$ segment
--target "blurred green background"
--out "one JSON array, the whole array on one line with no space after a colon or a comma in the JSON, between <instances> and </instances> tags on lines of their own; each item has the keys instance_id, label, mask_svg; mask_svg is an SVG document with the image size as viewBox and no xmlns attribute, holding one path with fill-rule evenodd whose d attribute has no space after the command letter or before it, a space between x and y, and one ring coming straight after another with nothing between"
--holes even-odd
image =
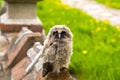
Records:
<instances>
[{"instance_id":1,"label":"blurred green background","mask_svg":"<svg viewBox=\"0 0 120 80\"><path fill-rule=\"evenodd\" d=\"M96 0L96 1L106 5L107 6L113 8L120 9L120 0Z\"/></svg>"},{"instance_id":2,"label":"blurred green background","mask_svg":"<svg viewBox=\"0 0 120 80\"><path fill-rule=\"evenodd\" d=\"M72 8L66 5L61 3L60 0L43 0L42 2L38 2L37 5L37 13L38 17L42 20L45 31L46 31L47 34L49 30L53 25L60 24L64 24L68 26L71 30L72 31L74 36L73 39L73 55L71 59L70 68L69 67L70 72L78 78L78 80L120 80L120 28L117 28L114 26L109 25L109 21L107 20L101 21L93 19L92 17L81 11L77 9ZM101 0L102 1L111 1L109 0ZM99 0L97 0L97 1L101 1ZM120 2L119 0L117 1Z\"/></svg>"},{"instance_id":3,"label":"blurred green background","mask_svg":"<svg viewBox=\"0 0 120 80\"><path fill-rule=\"evenodd\" d=\"M1 7L2 0L0 0L0 5Z\"/></svg>"}]
</instances>

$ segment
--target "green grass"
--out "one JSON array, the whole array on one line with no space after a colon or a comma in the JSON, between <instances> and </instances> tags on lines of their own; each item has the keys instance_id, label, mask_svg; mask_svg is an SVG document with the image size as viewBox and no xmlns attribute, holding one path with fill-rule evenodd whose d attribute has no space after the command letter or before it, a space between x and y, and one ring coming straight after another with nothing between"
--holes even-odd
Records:
<instances>
[{"instance_id":1,"label":"green grass","mask_svg":"<svg viewBox=\"0 0 120 80\"><path fill-rule=\"evenodd\" d=\"M118 9L120 9L120 0L96 0L96 1L106 5L107 6Z\"/></svg>"},{"instance_id":2,"label":"green grass","mask_svg":"<svg viewBox=\"0 0 120 80\"><path fill-rule=\"evenodd\" d=\"M0 0L0 5L1 7L2 0Z\"/></svg>"},{"instance_id":3,"label":"green grass","mask_svg":"<svg viewBox=\"0 0 120 80\"><path fill-rule=\"evenodd\" d=\"M80 80L120 80L120 29L118 29L114 27L109 25L109 21L102 21L104 22L97 21L88 15L83 12L76 9L70 8L69 6L61 4L59 0L45 0L43 1L38 3L37 6L38 15L41 20L42 20L45 31L48 33L49 29L54 25L59 24L64 24L68 26L71 30L72 31L74 36L73 39L73 55L71 59L70 70L71 71L77 76L78 76Z\"/></svg>"}]
</instances>

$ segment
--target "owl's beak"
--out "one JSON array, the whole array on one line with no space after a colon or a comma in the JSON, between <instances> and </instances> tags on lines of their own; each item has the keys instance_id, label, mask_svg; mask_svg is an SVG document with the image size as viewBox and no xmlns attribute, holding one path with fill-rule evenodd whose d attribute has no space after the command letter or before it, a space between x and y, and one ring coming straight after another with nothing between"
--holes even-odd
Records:
<instances>
[{"instance_id":1,"label":"owl's beak","mask_svg":"<svg viewBox=\"0 0 120 80\"><path fill-rule=\"evenodd\" d=\"M58 39L61 39L61 33L58 33Z\"/></svg>"},{"instance_id":2,"label":"owl's beak","mask_svg":"<svg viewBox=\"0 0 120 80\"><path fill-rule=\"evenodd\" d=\"M62 38L62 37L61 33L57 33L57 35L55 37L56 41L60 41Z\"/></svg>"}]
</instances>

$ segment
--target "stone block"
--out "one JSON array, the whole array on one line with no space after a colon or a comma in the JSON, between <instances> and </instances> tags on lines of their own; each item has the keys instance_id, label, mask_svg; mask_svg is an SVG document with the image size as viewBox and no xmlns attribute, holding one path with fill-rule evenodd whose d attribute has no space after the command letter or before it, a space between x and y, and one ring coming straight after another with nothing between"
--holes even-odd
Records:
<instances>
[{"instance_id":1,"label":"stone block","mask_svg":"<svg viewBox=\"0 0 120 80\"><path fill-rule=\"evenodd\" d=\"M37 55L41 50L42 52L43 46L40 42L35 42L32 48L31 48L27 51L27 55L28 57L31 61L32 63L34 61ZM34 69L36 72L40 72L38 71L42 68L43 60L44 59L40 58L39 59L36 63L34 67Z\"/></svg>"},{"instance_id":2,"label":"stone block","mask_svg":"<svg viewBox=\"0 0 120 80\"><path fill-rule=\"evenodd\" d=\"M6 53L5 54L6 48L4 47L7 47L6 43L6 41L8 45L8 43L3 35L0 35L0 80L11 80L11 73L10 68L9 70L7 65L8 57Z\"/></svg>"},{"instance_id":3,"label":"stone block","mask_svg":"<svg viewBox=\"0 0 120 80\"><path fill-rule=\"evenodd\" d=\"M42 23L40 19L38 19L36 13L37 15L36 10L36 2L40 0L4 0L6 1L2 1L5 3L4 7L6 8L4 12L4 14L2 14L1 19L1 23L5 25L13 25L11 26L15 25L19 25L17 26L18 28L20 24L20 26L23 25L31 26L33 25L38 26L38 24L41 28L42 27Z\"/></svg>"},{"instance_id":4,"label":"stone block","mask_svg":"<svg viewBox=\"0 0 120 80\"><path fill-rule=\"evenodd\" d=\"M0 70L0 80L12 80L11 73L12 72L8 69L4 69L6 70Z\"/></svg>"},{"instance_id":5,"label":"stone block","mask_svg":"<svg viewBox=\"0 0 120 80\"><path fill-rule=\"evenodd\" d=\"M7 63L8 59L7 54L3 53L1 54L0 52L0 70L4 70L7 69Z\"/></svg>"},{"instance_id":6,"label":"stone block","mask_svg":"<svg viewBox=\"0 0 120 80\"><path fill-rule=\"evenodd\" d=\"M8 58L7 54L5 53L8 45L9 43L8 39L7 38L2 32L0 29L0 70L3 70L7 68L7 64Z\"/></svg>"},{"instance_id":7,"label":"stone block","mask_svg":"<svg viewBox=\"0 0 120 80\"><path fill-rule=\"evenodd\" d=\"M2 33L2 32L0 28L0 55L3 55L5 52L9 43L9 42L6 36Z\"/></svg>"},{"instance_id":8,"label":"stone block","mask_svg":"<svg viewBox=\"0 0 120 80\"><path fill-rule=\"evenodd\" d=\"M33 61L35 57L38 53L39 51L43 49L43 44L42 46L40 42L35 42L32 48L30 48L27 52L27 56L31 59L29 60Z\"/></svg>"},{"instance_id":9,"label":"stone block","mask_svg":"<svg viewBox=\"0 0 120 80\"><path fill-rule=\"evenodd\" d=\"M33 20L36 19L36 5L33 4L10 4L8 5L8 12L7 14L9 19L33 19ZM20 0L19 0L20 1ZM22 1L22 0L21 1Z\"/></svg>"}]
</instances>

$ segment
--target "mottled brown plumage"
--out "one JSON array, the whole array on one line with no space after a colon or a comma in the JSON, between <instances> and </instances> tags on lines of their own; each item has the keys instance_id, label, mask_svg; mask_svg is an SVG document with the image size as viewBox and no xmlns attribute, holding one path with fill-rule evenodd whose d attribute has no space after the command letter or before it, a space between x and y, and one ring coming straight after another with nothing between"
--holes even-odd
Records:
<instances>
[{"instance_id":1,"label":"mottled brown plumage","mask_svg":"<svg viewBox=\"0 0 120 80\"><path fill-rule=\"evenodd\" d=\"M44 64L47 63L51 64L52 65L52 72L59 73L60 71L60 69L64 68L68 68L70 60L72 53L72 34L69 28L64 25L57 25L53 26L53 28L51 28L48 34L47 38L44 43L44 47L46 48L43 53L43 56ZM46 71L47 69L43 67L43 70L44 76L48 73L50 73ZM46 72L46 73L44 72L45 70ZM50 67L51 67L51 66L47 66Z\"/></svg>"}]
</instances>

